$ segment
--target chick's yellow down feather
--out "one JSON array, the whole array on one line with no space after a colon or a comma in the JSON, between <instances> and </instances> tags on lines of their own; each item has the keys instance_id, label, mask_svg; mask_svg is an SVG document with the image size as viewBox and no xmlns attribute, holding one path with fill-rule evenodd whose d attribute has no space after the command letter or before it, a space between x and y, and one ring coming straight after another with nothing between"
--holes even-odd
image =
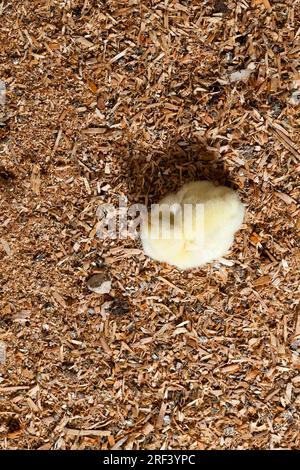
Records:
<instances>
[{"instance_id":1,"label":"chick's yellow down feather","mask_svg":"<svg viewBox=\"0 0 300 470\"><path fill-rule=\"evenodd\" d=\"M236 192L229 188L222 186L216 186L212 183L207 181L198 181L186 184L176 193L169 194L157 205L152 206L147 218L143 221L141 229L141 238L145 254L156 260L174 265L180 269L187 269L204 265L225 255L233 242L235 232L240 229L244 215L244 206L241 202Z\"/></svg>"}]
</instances>

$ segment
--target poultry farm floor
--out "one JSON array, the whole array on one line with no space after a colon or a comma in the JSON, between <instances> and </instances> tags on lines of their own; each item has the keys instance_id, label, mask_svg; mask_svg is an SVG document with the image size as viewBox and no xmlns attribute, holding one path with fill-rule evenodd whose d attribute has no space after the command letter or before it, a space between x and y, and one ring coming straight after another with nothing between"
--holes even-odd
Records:
<instances>
[{"instance_id":1,"label":"poultry farm floor","mask_svg":"<svg viewBox=\"0 0 300 470\"><path fill-rule=\"evenodd\" d=\"M240 0L192 1L176 0L128 1L58 0L22 1L0 2L0 371L0 449L295 449L300 447L300 356L299 259L300 80L299 69L300 39L300 1ZM182 272L165 264L155 263L143 255L139 241L128 238L100 239L97 235L97 207L109 202L117 208L119 196L127 197L129 205L140 202L149 205L187 181L206 179L234 187L247 207L244 225L227 257L203 268ZM89 290L86 281L96 273L106 281L103 295Z\"/></svg>"}]
</instances>

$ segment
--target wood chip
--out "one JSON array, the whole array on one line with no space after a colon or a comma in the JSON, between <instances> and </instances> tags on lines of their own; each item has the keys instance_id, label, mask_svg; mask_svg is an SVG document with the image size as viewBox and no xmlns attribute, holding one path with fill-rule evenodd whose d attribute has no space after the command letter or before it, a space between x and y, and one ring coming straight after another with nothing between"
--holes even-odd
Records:
<instances>
[{"instance_id":1,"label":"wood chip","mask_svg":"<svg viewBox=\"0 0 300 470\"><path fill-rule=\"evenodd\" d=\"M240 368L239 364L231 364L233 365L228 365L223 367L221 370L224 374L225 373L232 374L237 372Z\"/></svg>"},{"instance_id":2,"label":"wood chip","mask_svg":"<svg viewBox=\"0 0 300 470\"><path fill-rule=\"evenodd\" d=\"M264 276L262 276L253 281L253 285L256 287L264 286L269 284L271 280L270 276L266 275Z\"/></svg>"},{"instance_id":3,"label":"wood chip","mask_svg":"<svg viewBox=\"0 0 300 470\"><path fill-rule=\"evenodd\" d=\"M160 409L156 422L155 426L157 429L161 429L163 425L163 421L167 407L167 405L166 403L162 403Z\"/></svg>"},{"instance_id":4,"label":"wood chip","mask_svg":"<svg viewBox=\"0 0 300 470\"><path fill-rule=\"evenodd\" d=\"M90 41L84 37L82 36L78 36L80 37L76 38L76 42L85 48L89 48L93 46L94 44Z\"/></svg>"},{"instance_id":5,"label":"wood chip","mask_svg":"<svg viewBox=\"0 0 300 470\"><path fill-rule=\"evenodd\" d=\"M110 60L110 63L114 63L118 61L118 60L126 55L129 50L129 48L127 48L125 49L119 53Z\"/></svg>"},{"instance_id":6,"label":"wood chip","mask_svg":"<svg viewBox=\"0 0 300 470\"><path fill-rule=\"evenodd\" d=\"M11 250L10 246L7 241L2 238L1 237L0 242L6 254L9 256L12 254L12 250Z\"/></svg>"},{"instance_id":7,"label":"wood chip","mask_svg":"<svg viewBox=\"0 0 300 470\"><path fill-rule=\"evenodd\" d=\"M66 307L67 305L64 299L58 292L54 291L52 294L53 297L56 302L63 307Z\"/></svg>"},{"instance_id":8,"label":"wood chip","mask_svg":"<svg viewBox=\"0 0 300 470\"><path fill-rule=\"evenodd\" d=\"M39 165L33 165L33 167L31 177L31 185L33 192L37 195L41 194L40 193L41 178L40 175L40 169Z\"/></svg>"},{"instance_id":9,"label":"wood chip","mask_svg":"<svg viewBox=\"0 0 300 470\"><path fill-rule=\"evenodd\" d=\"M97 128L88 128L82 131L83 134L88 134L86 135L93 134L103 134L107 132L107 128L103 127L99 127Z\"/></svg>"},{"instance_id":10,"label":"wood chip","mask_svg":"<svg viewBox=\"0 0 300 470\"><path fill-rule=\"evenodd\" d=\"M152 424L148 423L146 423L143 428L142 431L145 436L146 436L152 433L154 429L154 426Z\"/></svg>"},{"instance_id":11,"label":"wood chip","mask_svg":"<svg viewBox=\"0 0 300 470\"><path fill-rule=\"evenodd\" d=\"M95 436L100 437L104 436L108 436L112 433L110 431L102 430L89 429L89 430L65 428L64 431L65 434L72 436L78 436L76 437L85 436Z\"/></svg>"},{"instance_id":12,"label":"wood chip","mask_svg":"<svg viewBox=\"0 0 300 470\"><path fill-rule=\"evenodd\" d=\"M287 204L296 203L296 201L286 194L278 192L276 192L277 197L278 197L282 200Z\"/></svg>"}]
</instances>

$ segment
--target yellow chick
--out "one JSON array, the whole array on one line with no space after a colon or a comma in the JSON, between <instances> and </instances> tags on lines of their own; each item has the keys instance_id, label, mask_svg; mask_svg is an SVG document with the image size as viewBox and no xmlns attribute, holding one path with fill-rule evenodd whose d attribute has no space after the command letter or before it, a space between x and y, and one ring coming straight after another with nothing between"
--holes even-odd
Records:
<instances>
[{"instance_id":1,"label":"yellow chick","mask_svg":"<svg viewBox=\"0 0 300 470\"><path fill-rule=\"evenodd\" d=\"M145 254L156 260L173 265L180 269L187 269L201 266L225 255L233 242L235 232L240 229L244 215L244 206L241 202L236 192L229 188L222 186L216 186L208 181L197 181L184 185L177 193L173 193L167 196L158 204L151 205L151 210L147 217L142 221L141 232L141 239Z\"/></svg>"}]
</instances>

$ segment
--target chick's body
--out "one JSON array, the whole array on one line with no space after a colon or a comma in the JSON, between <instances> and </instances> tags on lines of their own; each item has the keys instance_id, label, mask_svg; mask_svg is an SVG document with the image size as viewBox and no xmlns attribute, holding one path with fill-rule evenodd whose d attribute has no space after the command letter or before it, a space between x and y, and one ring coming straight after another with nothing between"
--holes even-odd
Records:
<instances>
[{"instance_id":1,"label":"chick's body","mask_svg":"<svg viewBox=\"0 0 300 470\"><path fill-rule=\"evenodd\" d=\"M229 188L222 186L216 187L213 183L206 181L198 181L186 184L177 192L167 196L157 205L152 206L148 219L142 224L141 233L141 238L145 254L154 259L174 265L181 269L186 269L200 266L224 256L229 249L234 239L234 234L241 226L244 214L244 206L240 201L236 192Z\"/></svg>"}]
</instances>

